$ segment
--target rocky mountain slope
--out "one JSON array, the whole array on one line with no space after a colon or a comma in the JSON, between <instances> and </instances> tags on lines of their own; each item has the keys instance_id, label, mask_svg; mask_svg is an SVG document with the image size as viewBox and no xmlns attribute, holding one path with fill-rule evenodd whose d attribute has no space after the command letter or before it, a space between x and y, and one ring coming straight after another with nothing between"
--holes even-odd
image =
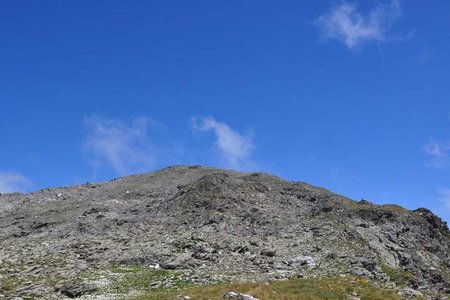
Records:
<instances>
[{"instance_id":1,"label":"rocky mountain slope","mask_svg":"<svg viewBox=\"0 0 450 300\"><path fill-rule=\"evenodd\" d=\"M363 200L356 202L323 189L299 182L291 182L271 175L259 173L247 173L194 166L176 166L149 173L116 179L108 182L42 190L28 194L7 194L0 196L0 298L29 298L58 299L98 293L102 286L110 284L99 279L108 277L96 276L121 266L140 266L144 268L173 271L172 281L164 279L148 284L174 286L182 280L200 284L221 281L248 280L253 281L296 277L333 276L351 275L368 277L376 284L406 286L421 290L437 291L443 294L450 292L450 234L446 223L424 208L410 211L394 205L379 206ZM89 280L89 274L98 274Z\"/></svg>"}]
</instances>

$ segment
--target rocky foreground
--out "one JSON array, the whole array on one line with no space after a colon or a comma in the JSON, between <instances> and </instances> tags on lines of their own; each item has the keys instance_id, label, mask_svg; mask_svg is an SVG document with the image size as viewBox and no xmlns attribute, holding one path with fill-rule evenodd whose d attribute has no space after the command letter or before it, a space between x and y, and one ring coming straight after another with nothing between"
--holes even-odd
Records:
<instances>
[{"instance_id":1,"label":"rocky foreground","mask_svg":"<svg viewBox=\"0 0 450 300\"><path fill-rule=\"evenodd\" d=\"M425 296L429 292L443 299L450 293L450 232L445 222L425 208L410 211L395 205L378 206L364 200L357 202L306 183L287 181L271 175L259 173L246 173L195 166L177 166L150 173L116 179L109 182L43 190L28 194L7 194L0 196L0 299L59 299L81 297L88 299L112 299L123 296L130 297L139 293L125 280L133 270L145 276L141 278L146 289L179 288L188 284L205 284L226 281L261 281L297 277L354 276L367 278L376 285L403 288L413 292L419 289Z\"/></svg>"}]
</instances>

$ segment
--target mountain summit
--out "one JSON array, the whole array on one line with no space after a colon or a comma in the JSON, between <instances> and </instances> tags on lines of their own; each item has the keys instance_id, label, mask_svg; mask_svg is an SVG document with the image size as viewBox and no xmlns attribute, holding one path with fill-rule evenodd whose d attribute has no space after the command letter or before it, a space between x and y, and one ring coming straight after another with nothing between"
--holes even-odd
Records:
<instances>
[{"instance_id":1,"label":"mountain summit","mask_svg":"<svg viewBox=\"0 0 450 300\"><path fill-rule=\"evenodd\" d=\"M247 280L258 281L299 277L352 276L368 278L376 284L406 286L420 290L448 293L450 289L450 233L446 223L425 208L410 211L396 205L376 205L364 200L358 202L306 183L286 181L278 177L262 173L248 173L195 166L177 166L163 169L152 173L129 176L102 183L89 183L70 187L46 189L27 194L12 193L0 196L0 298L27 297L31 298L58 299L98 293L106 283L96 279L114 269L129 266L174 272L184 280L201 284L225 281ZM98 274L89 280L87 274Z\"/></svg>"}]
</instances>

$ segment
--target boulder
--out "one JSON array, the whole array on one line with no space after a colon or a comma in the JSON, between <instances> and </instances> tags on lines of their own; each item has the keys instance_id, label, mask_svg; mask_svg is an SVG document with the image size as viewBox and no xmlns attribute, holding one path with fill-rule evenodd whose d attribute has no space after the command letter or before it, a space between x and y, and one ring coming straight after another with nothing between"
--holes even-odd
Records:
<instances>
[{"instance_id":1,"label":"boulder","mask_svg":"<svg viewBox=\"0 0 450 300\"><path fill-rule=\"evenodd\" d=\"M224 294L223 298L226 299L244 300L259 300L259 299L247 294L238 293L233 291L231 291Z\"/></svg>"},{"instance_id":2,"label":"boulder","mask_svg":"<svg viewBox=\"0 0 450 300\"><path fill-rule=\"evenodd\" d=\"M289 258L291 259L285 261L284 263L289 266L297 267L298 268L303 267L314 268L316 265L315 259L309 256L296 256L298 257Z\"/></svg>"}]
</instances>

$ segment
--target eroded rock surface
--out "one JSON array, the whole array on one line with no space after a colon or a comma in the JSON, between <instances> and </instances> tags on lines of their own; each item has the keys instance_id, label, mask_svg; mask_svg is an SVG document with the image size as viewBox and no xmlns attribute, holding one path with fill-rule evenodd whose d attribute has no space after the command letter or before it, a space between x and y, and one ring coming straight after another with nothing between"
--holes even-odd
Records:
<instances>
[{"instance_id":1,"label":"eroded rock surface","mask_svg":"<svg viewBox=\"0 0 450 300\"><path fill-rule=\"evenodd\" d=\"M450 239L447 224L423 207L412 212L394 205L377 206L365 200L356 202L323 189L299 182L290 182L268 174L239 172L194 166L179 166L163 169L153 173L130 176L106 182L61 188L47 189L28 194L8 194L0 196L0 297L31 296L55 299L77 294L95 293L96 289L90 285L70 285L87 272L105 269L109 266L138 265L150 268L179 271L189 280L200 283L216 282L222 280L265 280L294 277L341 275L348 274L367 277L374 281L408 286L416 290L428 290L448 292L450 288Z\"/></svg>"}]
</instances>

